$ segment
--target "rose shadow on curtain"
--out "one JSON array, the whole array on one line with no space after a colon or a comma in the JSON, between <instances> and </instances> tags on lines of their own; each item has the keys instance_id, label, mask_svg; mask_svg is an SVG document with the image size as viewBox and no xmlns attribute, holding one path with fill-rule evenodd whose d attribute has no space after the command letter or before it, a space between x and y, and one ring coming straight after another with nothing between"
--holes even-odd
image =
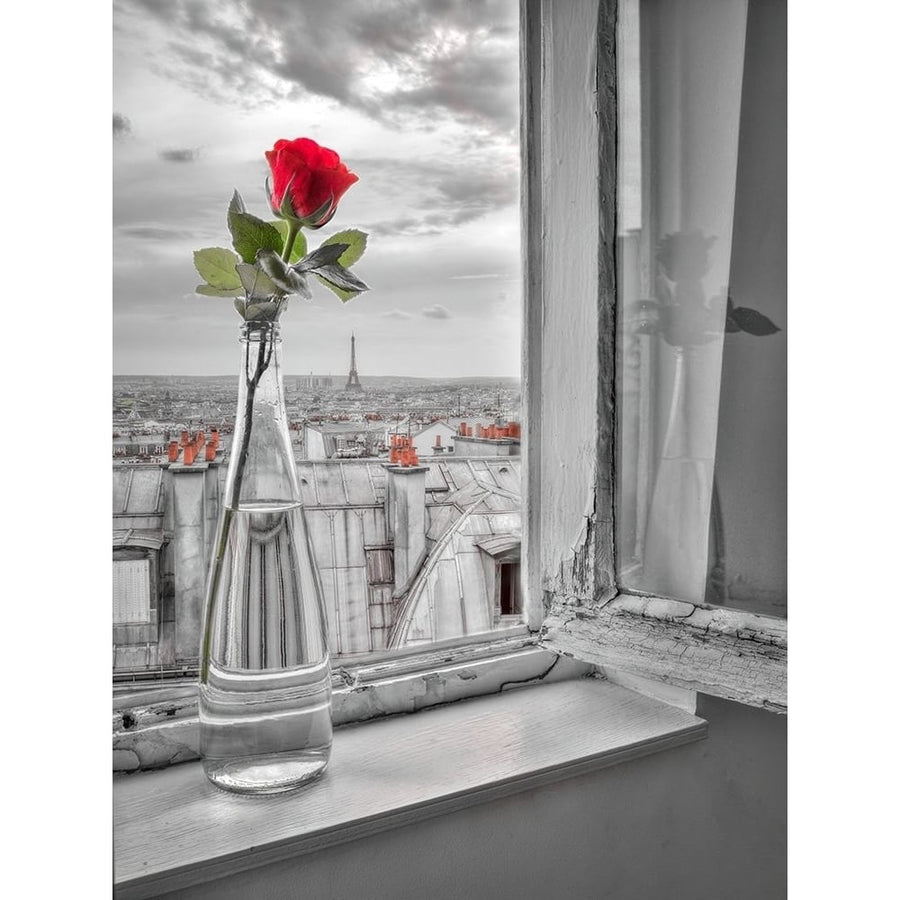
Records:
<instances>
[{"instance_id":1,"label":"rose shadow on curtain","mask_svg":"<svg viewBox=\"0 0 900 900\"><path fill-rule=\"evenodd\" d=\"M778 293L778 273L783 273L783 233L764 247L767 228L783 216L783 183L770 177L779 148L778 135L764 143L768 124L758 91L760 47L766 49L772 38L761 31L783 7L783 0L751 0L752 43L747 47L748 0L625 0L620 4L619 239L620 328L619 391L619 579L623 587L696 602L731 602L729 576L740 589L741 578L728 570L727 544L732 542L746 571L770 567L785 542L777 527L766 551L740 514L755 484L736 490L762 420L753 414L751 394L743 385L761 361L759 340L780 330L765 315L743 303L749 299L773 313L765 298ZM762 465L778 475L783 465L775 445ZM776 405L785 381L774 377L768 386ZM736 220L736 193L740 183L743 215ZM777 272L762 289L759 285L767 267ZM766 347L767 353L784 356L783 343ZM732 344L743 343L729 366ZM728 378L723 396L723 350ZM761 470L753 478L774 480ZM719 444L728 450L726 459L716 450ZM736 221L743 223L734 242Z\"/></svg>"}]
</instances>

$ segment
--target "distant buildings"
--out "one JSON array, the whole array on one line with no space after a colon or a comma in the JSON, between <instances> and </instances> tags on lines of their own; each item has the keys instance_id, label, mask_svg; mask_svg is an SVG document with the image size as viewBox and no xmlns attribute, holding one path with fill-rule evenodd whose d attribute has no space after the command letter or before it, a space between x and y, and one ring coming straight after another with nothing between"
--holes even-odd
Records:
<instances>
[{"instance_id":1,"label":"distant buildings","mask_svg":"<svg viewBox=\"0 0 900 900\"><path fill-rule=\"evenodd\" d=\"M408 419L394 424L388 429L388 439L392 433L410 437L417 454L421 457L449 453L460 453L472 456L515 456L520 454L521 429L518 422L484 417L449 417L445 419L440 418L425 424L413 424Z\"/></svg>"},{"instance_id":2,"label":"distant buildings","mask_svg":"<svg viewBox=\"0 0 900 900\"><path fill-rule=\"evenodd\" d=\"M317 460L384 456L385 446L385 428L383 422L350 421L350 420L334 422L307 422L303 428L303 446L302 459Z\"/></svg>"},{"instance_id":3,"label":"distant buildings","mask_svg":"<svg viewBox=\"0 0 900 900\"><path fill-rule=\"evenodd\" d=\"M324 590L333 653L337 659L489 630L519 621L520 471L518 425L500 416L500 408L513 412L519 403L515 381L499 387L496 380L454 382L374 376L363 392L357 368L353 336L348 380L312 375L286 379L292 443L303 490L312 543ZM207 571L232 434L237 382L233 377L155 378L115 378L113 437L113 669L121 677L189 672L196 666ZM388 451L399 435L414 450L419 462L402 467L389 465Z\"/></svg>"},{"instance_id":4,"label":"distant buildings","mask_svg":"<svg viewBox=\"0 0 900 900\"><path fill-rule=\"evenodd\" d=\"M515 457L453 456L425 459L418 465L403 467L372 459L312 460L297 463L312 546L323 588L332 652L339 660L381 650L487 631L520 621L519 548L521 529L520 460ZM119 674L190 669L197 661L206 575L225 472L221 450L206 443L189 465L181 446L175 460L161 465L113 465L113 572L114 594L113 667Z\"/></svg>"},{"instance_id":5,"label":"distant buildings","mask_svg":"<svg viewBox=\"0 0 900 900\"><path fill-rule=\"evenodd\" d=\"M165 431L141 432L114 432L112 446L114 459L129 459L142 460L148 462L162 462L165 456L171 432Z\"/></svg>"},{"instance_id":6,"label":"distant buildings","mask_svg":"<svg viewBox=\"0 0 900 900\"><path fill-rule=\"evenodd\" d=\"M294 389L298 391L317 390L331 391L334 386L334 379L330 376L316 376L311 373L307 376L303 376L293 379L294 385Z\"/></svg>"}]
</instances>

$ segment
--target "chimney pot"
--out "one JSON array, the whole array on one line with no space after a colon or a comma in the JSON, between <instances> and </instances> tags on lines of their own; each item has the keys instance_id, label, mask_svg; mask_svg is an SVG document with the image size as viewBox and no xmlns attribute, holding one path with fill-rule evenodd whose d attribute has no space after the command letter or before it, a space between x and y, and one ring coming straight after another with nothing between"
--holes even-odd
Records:
<instances>
[{"instance_id":1,"label":"chimney pot","mask_svg":"<svg viewBox=\"0 0 900 900\"><path fill-rule=\"evenodd\" d=\"M402 467L388 469L388 486L387 499L390 527L394 548L394 569L395 591L406 586L424 557L426 549L426 513L425 468L418 468L415 452L406 448L405 453L407 460Z\"/></svg>"}]
</instances>

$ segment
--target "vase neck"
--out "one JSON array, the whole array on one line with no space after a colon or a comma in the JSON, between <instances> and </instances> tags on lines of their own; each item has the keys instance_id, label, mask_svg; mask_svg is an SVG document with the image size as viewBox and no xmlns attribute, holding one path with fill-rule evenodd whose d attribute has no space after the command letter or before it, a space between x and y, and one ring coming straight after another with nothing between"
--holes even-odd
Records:
<instances>
[{"instance_id":1,"label":"vase neck","mask_svg":"<svg viewBox=\"0 0 900 900\"><path fill-rule=\"evenodd\" d=\"M226 485L225 503L229 508L290 505L300 501L299 487L289 434L281 368L281 340L278 322L244 322L241 333L241 364L239 374L237 410Z\"/></svg>"}]
</instances>

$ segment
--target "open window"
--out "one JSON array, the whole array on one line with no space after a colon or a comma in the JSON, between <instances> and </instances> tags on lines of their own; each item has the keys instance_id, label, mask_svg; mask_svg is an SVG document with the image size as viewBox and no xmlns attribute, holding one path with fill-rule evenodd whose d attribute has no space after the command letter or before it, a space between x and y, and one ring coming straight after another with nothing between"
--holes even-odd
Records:
<instances>
[{"instance_id":1,"label":"open window","mask_svg":"<svg viewBox=\"0 0 900 900\"><path fill-rule=\"evenodd\" d=\"M529 225L526 259L528 350L526 381L529 426L525 449L530 491L525 534L527 601L532 620L542 623L542 645L602 666L772 709L786 709L783 566L784 450L783 308L784 298L784 7L783 3L601 0L595 3L526 5L539 20L526 45L541 58L531 88L533 140L527 142L530 208L541 212ZM736 609L740 581L723 579L723 532L737 566L772 588L747 595ZM745 338L744 356L773 353L778 365L760 363L744 381L724 345ZM713 474L730 472L729 515L723 527L724 484L717 503ZM734 528L742 508L757 510L756 534ZM741 473L740 454L760 457L764 444L766 482L761 484L759 459ZM775 398L777 402L760 415L759 389Z\"/></svg>"},{"instance_id":2,"label":"open window","mask_svg":"<svg viewBox=\"0 0 900 900\"><path fill-rule=\"evenodd\" d=\"M501 563L499 567L499 609L501 617L517 617L522 611L520 581L521 576L519 562L514 563Z\"/></svg>"}]
</instances>

